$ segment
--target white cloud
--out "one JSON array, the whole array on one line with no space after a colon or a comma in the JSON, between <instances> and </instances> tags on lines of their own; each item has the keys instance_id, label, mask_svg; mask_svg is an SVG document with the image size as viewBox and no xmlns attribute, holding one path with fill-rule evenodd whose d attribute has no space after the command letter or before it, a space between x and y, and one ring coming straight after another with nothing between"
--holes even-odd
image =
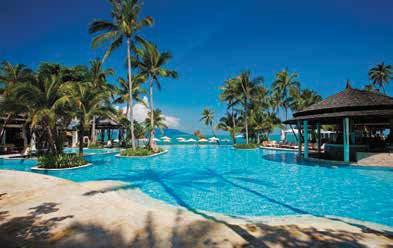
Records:
<instances>
[{"instance_id":1,"label":"white cloud","mask_svg":"<svg viewBox=\"0 0 393 248\"><path fill-rule=\"evenodd\" d=\"M134 115L134 119L139 122L143 122L146 118L149 111L147 102L148 100L146 96L143 99L143 101L147 104L145 105L141 103L138 103L134 105L133 110ZM179 128L180 126L180 120L178 117L172 116L168 116L164 114L165 121L166 125L170 128ZM123 107L123 112L126 113L126 107Z\"/></svg>"}]
</instances>

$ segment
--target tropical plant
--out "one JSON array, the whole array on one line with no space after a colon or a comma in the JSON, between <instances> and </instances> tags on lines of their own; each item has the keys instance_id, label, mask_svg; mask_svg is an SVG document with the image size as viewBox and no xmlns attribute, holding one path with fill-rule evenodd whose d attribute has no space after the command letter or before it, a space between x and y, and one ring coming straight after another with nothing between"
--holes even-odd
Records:
<instances>
[{"instance_id":1,"label":"tropical plant","mask_svg":"<svg viewBox=\"0 0 393 248\"><path fill-rule=\"evenodd\" d=\"M299 90L293 92L289 105L291 110L294 111L300 111L307 107L308 107L322 100L322 97L316 92L312 90L307 89Z\"/></svg>"},{"instance_id":2,"label":"tropical plant","mask_svg":"<svg viewBox=\"0 0 393 248\"><path fill-rule=\"evenodd\" d=\"M279 100L278 105L279 106L283 108L285 112L285 119L288 119L288 110L290 107L291 102L291 98L294 93L298 92L300 87L300 83L297 81L298 75L297 73L289 73L287 69L284 70L276 74L276 78L272 86L273 90L273 94L277 96Z\"/></svg>"},{"instance_id":3,"label":"tropical plant","mask_svg":"<svg viewBox=\"0 0 393 248\"><path fill-rule=\"evenodd\" d=\"M385 86L389 83L392 78L393 71L393 67L390 65L385 65L383 61L382 63L377 65L369 70L368 74L369 76L370 81L371 80L373 85L378 88L382 88L382 92L386 93L385 88Z\"/></svg>"},{"instance_id":4,"label":"tropical plant","mask_svg":"<svg viewBox=\"0 0 393 248\"><path fill-rule=\"evenodd\" d=\"M102 91L92 88L92 84L89 82L81 82L77 83L71 82L73 83L69 83L62 88L62 92L64 93L63 101L66 106L70 108L69 112L72 116L77 118L79 122L78 128L79 130L79 154L83 156L83 135L86 129L94 118L96 116L111 118L115 115L115 111L109 102L110 93L106 91Z\"/></svg>"},{"instance_id":5,"label":"tropical plant","mask_svg":"<svg viewBox=\"0 0 393 248\"><path fill-rule=\"evenodd\" d=\"M220 119L218 125L217 123L217 128L227 132L229 133L231 137L234 144L236 144L236 134L240 132L241 130L241 128L237 126L236 126L234 122L238 121L238 118L236 113L231 113L227 112L226 115L221 118Z\"/></svg>"},{"instance_id":6,"label":"tropical plant","mask_svg":"<svg viewBox=\"0 0 393 248\"><path fill-rule=\"evenodd\" d=\"M83 166L89 163L81 156L80 156L73 154L69 154L63 153L65 154L49 154L38 157L38 166L39 168L52 169L57 169L70 168L82 166Z\"/></svg>"},{"instance_id":7,"label":"tropical plant","mask_svg":"<svg viewBox=\"0 0 393 248\"><path fill-rule=\"evenodd\" d=\"M237 81L233 79L229 79L224 82L224 86L220 88L222 92L221 93L219 97L221 101L223 101L227 103L227 109L230 109L231 112L232 126L233 131L236 127L235 112L234 107L239 103L239 99L237 98L238 94L237 89L238 91L237 85Z\"/></svg>"},{"instance_id":8,"label":"tropical plant","mask_svg":"<svg viewBox=\"0 0 393 248\"><path fill-rule=\"evenodd\" d=\"M283 128L281 121L277 116L275 113L271 112L261 111L256 110L252 111L250 116L252 129L254 130L258 145L261 141L261 136L262 134L264 140L267 140L275 128Z\"/></svg>"},{"instance_id":9,"label":"tropical plant","mask_svg":"<svg viewBox=\"0 0 393 248\"><path fill-rule=\"evenodd\" d=\"M122 156L131 157L138 157L149 156L165 151L161 148L157 148L154 152L153 150L140 147L139 147L135 149L127 149L120 152L121 157Z\"/></svg>"},{"instance_id":10,"label":"tropical plant","mask_svg":"<svg viewBox=\"0 0 393 248\"><path fill-rule=\"evenodd\" d=\"M127 81L123 78L121 76L118 80L120 87L117 88L116 92L116 96L114 100L114 103L120 103L118 104L126 103L126 116L130 115L129 114L130 109L129 100L129 85ZM133 87L132 92L132 98L137 102L146 105L145 101L143 101L143 99L142 95L147 93L145 89L141 87L144 82L146 81L146 77L142 74L138 73L132 80L133 80L132 87Z\"/></svg>"},{"instance_id":11,"label":"tropical plant","mask_svg":"<svg viewBox=\"0 0 393 248\"><path fill-rule=\"evenodd\" d=\"M250 143L249 142L248 118L249 112L249 108L252 100L254 100L257 94L262 92L260 87L263 82L263 77L257 77L253 79L251 77L251 73L248 71L242 73L235 79L236 85L236 95L243 107L243 117L245 132L246 140L246 144Z\"/></svg>"},{"instance_id":12,"label":"tropical plant","mask_svg":"<svg viewBox=\"0 0 393 248\"><path fill-rule=\"evenodd\" d=\"M146 130L150 133L149 139L154 139L154 136L151 136L152 132L152 129L159 129L162 133L163 129L164 129L168 128L166 124L165 116L163 115L161 110L159 109L155 109L154 111L154 115L149 112L145 120L145 126ZM154 117L154 121L151 121L150 117ZM150 145L149 148L151 149Z\"/></svg>"},{"instance_id":13,"label":"tropical plant","mask_svg":"<svg viewBox=\"0 0 393 248\"><path fill-rule=\"evenodd\" d=\"M200 120L202 122L207 126L211 128L213 134L215 137L215 133L213 125L214 119L214 111L210 109L206 108L202 111L202 116Z\"/></svg>"},{"instance_id":14,"label":"tropical plant","mask_svg":"<svg viewBox=\"0 0 393 248\"><path fill-rule=\"evenodd\" d=\"M32 80L34 76L32 70L27 68L25 65L17 64L14 65L6 61L3 61L0 66L0 92L1 96L0 107L0 116L4 117L2 126L0 128L0 141L4 135L5 127L14 114L22 113L24 109L25 111L25 106L13 95L13 91L17 84L26 83Z\"/></svg>"},{"instance_id":15,"label":"tropical plant","mask_svg":"<svg viewBox=\"0 0 393 248\"><path fill-rule=\"evenodd\" d=\"M38 72L31 81L23 84L16 85L14 92L15 96L26 108L25 112L27 119L27 121L33 129L39 127L43 132L45 129L45 137L48 144L49 153L60 153L62 149L59 145L61 139L61 135L58 135L58 127L61 123L66 126L66 113L65 115L62 108L63 100L63 95L60 88L64 85L64 68L59 65L44 63L39 66Z\"/></svg>"},{"instance_id":16,"label":"tropical plant","mask_svg":"<svg viewBox=\"0 0 393 248\"><path fill-rule=\"evenodd\" d=\"M153 23L153 17L147 17L140 19L141 5L138 0L111 0L112 8L112 21L98 20L93 21L90 25L89 30L90 34L99 34L92 40L92 46L97 47L109 41L110 43L103 57L103 62L112 52L112 51L120 47L125 39L127 43L126 47L127 53L127 58L129 93L132 96L132 74L131 51L136 33L142 28L146 26L151 26ZM130 109L128 118L131 124L131 136L132 148L135 148L134 126L133 125L134 121L133 112L133 98L128 97Z\"/></svg>"},{"instance_id":17,"label":"tropical plant","mask_svg":"<svg viewBox=\"0 0 393 248\"><path fill-rule=\"evenodd\" d=\"M160 52L155 45L152 44L152 43L137 37L137 39L142 46L141 48L134 48L137 56L135 63L140 71L140 73L146 76L149 81L149 97L150 119L151 123L150 126L154 126L154 112L156 111L151 111L154 109L153 94L153 84L160 90L161 86L159 79L162 78L177 78L177 72L165 68L166 64L168 63L172 56L169 52ZM150 130L150 134L149 147L154 150L156 146L154 139L154 128Z\"/></svg>"}]
</instances>

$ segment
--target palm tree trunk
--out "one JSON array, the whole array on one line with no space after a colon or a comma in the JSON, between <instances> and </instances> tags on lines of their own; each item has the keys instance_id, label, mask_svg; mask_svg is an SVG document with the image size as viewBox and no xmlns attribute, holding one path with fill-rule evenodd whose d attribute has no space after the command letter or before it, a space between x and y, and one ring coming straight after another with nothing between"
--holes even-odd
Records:
<instances>
[{"instance_id":1,"label":"palm tree trunk","mask_svg":"<svg viewBox=\"0 0 393 248\"><path fill-rule=\"evenodd\" d=\"M128 72L129 92L129 103L128 101L129 109L129 119L131 126L131 137L132 149L135 149L135 144L134 125L133 106L132 87L133 82L132 81L132 76L131 57L131 41L129 37L127 40L127 52L128 68Z\"/></svg>"},{"instance_id":2,"label":"palm tree trunk","mask_svg":"<svg viewBox=\"0 0 393 248\"><path fill-rule=\"evenodd\" d=\"M94 144L96 143L96 116L93 116L92 124L91 135L91 143Z\"/></svg>"},{"instance_id":3,"label":"palm tree trunk","mask_svg":"<svg viewBox=\"0 0 393 248\"><path fill-rule=\"evenodd\" d=\"M4 135L6 126L12 115L11 114L7 114L7 115L2 126L1 125L0 134L0 141L1 141Z\"/></svg>"},{"instance_id":4,"label":"palm tree trunk","mask_svg":"<svg viewBox=\"0 0 393 248\"><path fill-rule=\"evenodd\" d=\"M154 139L154 113L153 96L153 82L151 78L149 87L150 89L150 105L149 103L150 109L150 123L151 127L149 143L149 147L153 150L157 149L156 148L156 145Z\"/></svg>"},{"instance_id":5,"label":"palm tree trunk","mask_svg":"<svg viewBox=\"0 0 393 248\"><path fill-rule=\"evenodd\" d=\"M49 151L49 152L54 153L56 153L57 150L55 142L53 133L51 128L48 124L47 127L48 135Z\"/></svg>"}]
</instances>

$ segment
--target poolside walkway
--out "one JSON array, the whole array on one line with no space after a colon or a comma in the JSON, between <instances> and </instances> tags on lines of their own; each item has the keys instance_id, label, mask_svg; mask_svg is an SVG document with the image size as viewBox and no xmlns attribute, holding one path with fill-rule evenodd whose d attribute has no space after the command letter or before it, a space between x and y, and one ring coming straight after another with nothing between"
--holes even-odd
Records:
<instances>
[{"instance_id":1,"label":"poolside walkway","mask_svg":"<svg viewBox=\"0 0 393 248\"><path fill-rule=\"evenodd\" d=\"M109 181L91 182L80 184L49 176L24 172L0 170L0 247L151 247L310 247L393 247L393 233L391 229L362 223L350 224L348 220L311 217L261 218L252 220L231 218L195 210L175 207L149 197L138 190L127 185Z\"/></svg>"}]
</instances>

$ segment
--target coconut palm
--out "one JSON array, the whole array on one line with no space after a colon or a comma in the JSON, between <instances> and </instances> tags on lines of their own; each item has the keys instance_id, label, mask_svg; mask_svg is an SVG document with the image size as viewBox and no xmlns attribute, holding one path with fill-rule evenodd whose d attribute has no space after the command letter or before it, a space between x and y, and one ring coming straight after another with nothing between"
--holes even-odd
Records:
<instances>
[{"instance_id":1,"label":"coconut palm","mask_svg":"<svg viewBox=\"0 0 393 248\"><path fill-rule=\"evenodd\" d=\"M273 130L278 127L282 128L281 120L279 119L275 113L262 111L252 111L251 118L252 125L256 133L257 143L260 143L260 134L262 133L265 137L267 140Z\"/></svg>"},{"instance_id":2,"label":"coconut palm","mask_svg":"<svg viewBox=\"0 0 393 248\"><path fill-rule=\"evenodd\" d=\"M239 99L237 97L237 89L236 80L232 79L230 79L225 81L224 85L220 88L222 92L221 93L219 97L221 101L223 101L227 103L227 109L230 109L231 113L231 120L232 128L234 131L236 127L236 123L235 112L234 107L239 103Z\"/></svg>"},{"instance_id":3,"label":"coconut palm","mask_svg":"<svg viewBox=\"0 0 393 248\"><path fill-rule=\"evenodd\" d=\"M291 95L292 97L293 93L298 91L301 84L297 81L298 75L297 73L289 73L287 69L284 70L276 74L276 78L272 86L274 94L279 97L279 103L278 105L282 107L284 109L285 113L285 119L288 119L288 110L290 107L291 99Z\"/></svg>"},{"instance_id":4,"label":"coconut palm","mask_svg":"<svg viewBox=\"0 0 393 248\"><path fill-rule=\"evenodd\" d=\"M128 87L129 87L128 81L121 77L119 77L118 80L120 87L117 88L116 96L114 100L114 103L126 103L126 116L128 116L130 106L129 105L129 91ZM144 103L142 95L147 93L145 89L141 87L142 85L146 80L146 76L140 73L131 79L133 80L132 87L133 87L132 92L132 98L137 101L135 102L146 104Z\"/></svg>"},{"instance_id":5,"label":"coconut palm","mask_svg":"<svg viewBox=\"0 0 393 248\"><path fill-rule=\"evenodd\" d=\"M166 65L172 57L169 52L160 52L155 45L150 42L137 37L137 39L142 46L141 48L136 48L135 50L137 57L135 63L140 71L140 73L146 76L149 81L149 101L150 115L151 126L154 126L154 111L151 111L154 109L153 92L153 86L155 85L159 90L161 89L160 78L177 78L177 73L176 71L165 68ZM149 148L155 151L156 145L154 139L154 129L151 129L150 132Z\"/></svg>"},{"instance_id":6,"label":"coconut palm","mask_svg":"<svg viewBox=\"0 0 393 248\"><path fill-rule=\"evenodd\" d=\"M383 92L386 93L385 91L385 87L389 82L392 78L393 71L393 67L390 65L385 65L383 61L382 63L377 65L374 67L370 69L368 74L370 79L375 87L382 88Z\"/></svg>"},{"instance_id":7,"label":"coconut palm","mask_svg":"<svg viewBox=\"0 0 393 248\"><path fill-rule=\"evenodd\" d=\"M45 133L50 153L56 153L61 152L61 148L56 144L58 141L57 129L59 120L61 123L61 118L64 114L61 108L63 95L60 89L64 84L62 71L60 70L56 72L49 70L52 66L48 67L48 64L42 64L39 69L35 79L27 83L17 85L14 90L15 92L15 97L26 106L27 110L26 109L27 122L31 124L31 128L35 128L39 127L45 131Z\"/></svg>"},{"instance_id":8,"label":"coconut palm","mask_svg":"<svg viewBox=\"0 0 393 248\"><path fill-rule=\"evenodd\" d=\"M253 79L251 77L251 73L248 71L241 73L235 80L237 86L236 91L237 97L242 105L243 107L243 118L246 137L246 144L250 143L249 142L249 139L248 120L249 109L251 102L260 91L259 87L263 82L263 78L261 77L257 77Z\"/></svg>"},{"instance_id":9,"label":"coconut palm","mask_svg":"<svg viewBox=\"0 0 393 248\"><path fill-rule=\"evenodd\" d=\"M120 47L125 39L126 40L127 60L128 71L129 95L132 95L132 74L131 51L136 33L142 28L146 26L150 26L154 23L152 17L147 17L140 19L141 5L138 0L111 0L112 8L112 21L98 20L93 21L90 25L89 30L90 34L99 34L93 39L92 46L97 47L109 41L110 43L103 57L103 62L112 52L112 51ZM134 121L133 114L133 97L128 97L130 109L128 118L129 118L131 125L131 134L132 148L135 149L135 144L134 129L133 125Z\"/></svg>"},{"instance_id":10,"label":"coconut palm","mask_svg":"<svg viewBox=\"0 0 393 248\"><path fill-rule=\"evenodd\" d=\"M63 86L61 90L64 94L62 101L70 110L70 114L78 119L79 123L78 127L79 131L79 154L83 156L83 135L87 127L89 127L91 121L97 116L106 117L110 118L115 116L116 113L112 106L109 103L110 95L108 91L102 91L98 89L93 89L91 82L81 82L79 83L69 83Z\"/></svg>"},{"instance_id":11,"label":"coconut palm","mask_svg":"<svg viewBox=\"0 0 393 248\"><path fill-rule=\"evenodd\" d=\"M206 108L205 108L202 113L202 116L200 120L202 122L207 126L211 128L213 134L215 137L215 132L213 127L214 117L214 111L210 109Z\"/></svg>"},{"instance_id":12,"label":"coconut palm","mask_svg":"<svg viewBox=\"0 0 393 248\"><path fill-rule=\"evenodd\" d=\"M166 122L165 118L160 109L155 109L153 115L149 113L148 114L146 119L145 120L145 126L148 132L149 130L150 134L152 133L151 130L154 129L160 129L162 133L163 129L164 129L168 128L166 124ZM153 117L155 118L154 121L151 121L150 118ZM150 137L150 139L154 139L152 138ZM154 126L151 125L153 124Z\"/></svg>"},{"instance_id":13,"label":"coconut palm","mask_svg":"<svg viewBox=\"0 0 393 248\"><path fill-rule=\"evenodd\" d=\"M0 116L4 116L3 124L0 128L0 141L4 135L5 128L8 122L14 114L22 113L21 112L25 107L12 95L16 84L25 83L31 81L33 78L33 72L24 65L18 64L14 65L6 61L3 61L0 66L0 93L2 97L2 100L0 104Z\"/></svg>"},{"instance_id":14,"label":"coconut palm","mask_svg":"<svg viewBox=\"0 0 393 248\"><path fill-rule=\"evenodd\" d=\"M322 100L322 97L316 92L312 90L306 89L302 90L298 90L292 94L289 106L292 111L299 111L304 109L305 108Z\"/></svg>"},{"instance_id":15,"label":"coconut palm","mask_svg":"<svg viewBox=\"0 0 393 248\"><path fill-rule=\"evenodd\" d=\"M76 79L76 81L83 81L90 82L91 86L95 89L112 94L114 93L115 89L112 85L107 82L108 77L114 74L114 71L111 69L104 69L102 61L96 59L91 61L90 62L90 66L84 71L79 79L80 80ZM93 116L92 122L91 135L91 143L94 144L96 143L96 116ZM74 73L78 75L78 67L74 69Z\"/></svg>"},{"instance_id":16,"label":"coconut palm","mask_svg":"<svg viewBox=\"0 0 393 248\"><path fill-rule=\"evenodd\" d=\"M220 119L218 125L217 123L217 128L227 132L229 133L231 137L234 144L236 144L236 135L239 131L240 133L240 127L236 126L233 122L237 120L238 118L236 113L231 113L227 112L226 115L221 118Z\"/></svg>"}]
</instances>

